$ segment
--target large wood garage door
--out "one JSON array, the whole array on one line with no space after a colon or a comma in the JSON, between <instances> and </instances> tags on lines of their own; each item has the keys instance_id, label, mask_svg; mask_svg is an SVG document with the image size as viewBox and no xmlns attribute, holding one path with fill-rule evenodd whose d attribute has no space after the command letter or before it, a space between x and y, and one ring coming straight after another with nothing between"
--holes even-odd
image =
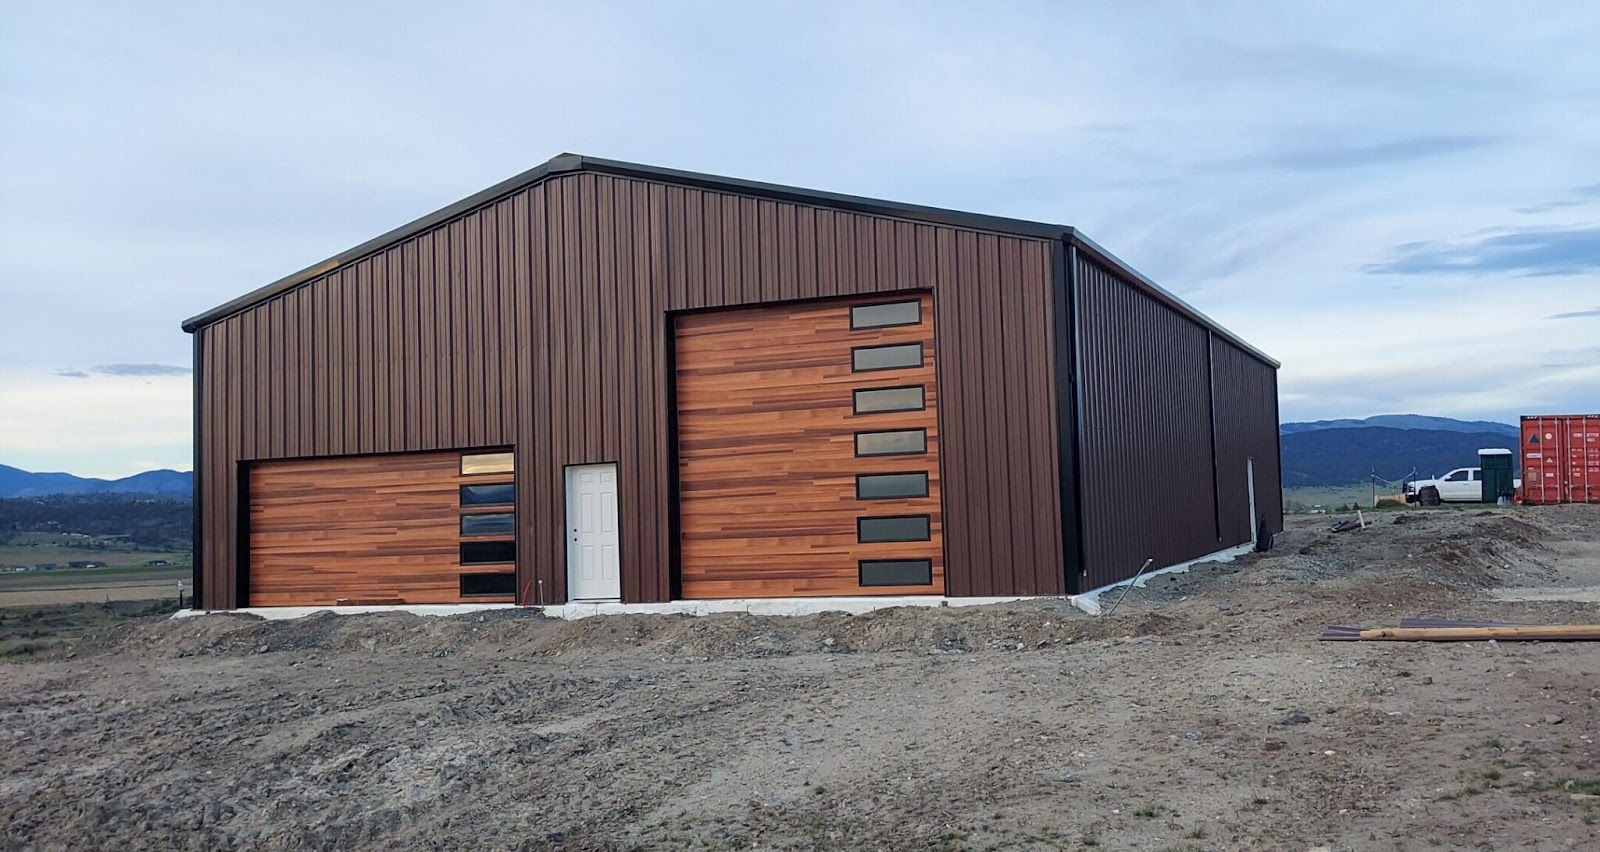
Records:
<instances>
[{"instance_id":1,"label":"large wood garage door","mask_svg":"<svg viewBox=\"0 0 1600 852\"><path fill-rule=\"evenodd\" d=\"M514 488L510 453L449 452L260 462L249 468L249 603L253 606L300 606L410 603L507 602L514 601Z\"/></svg>"},{"instance_id":2,"label":"large wood garage door","mask_svg":"<svg viewBox=\"0 0 1600 852\"><path fill-rule=\"evenodd\" d=\"M676 347L683 597L706 598L942 593L944 588L940 510L932 297L914 294L863 301L814 303L685 315L676 321Z\"/></svg>"}]
</instances>

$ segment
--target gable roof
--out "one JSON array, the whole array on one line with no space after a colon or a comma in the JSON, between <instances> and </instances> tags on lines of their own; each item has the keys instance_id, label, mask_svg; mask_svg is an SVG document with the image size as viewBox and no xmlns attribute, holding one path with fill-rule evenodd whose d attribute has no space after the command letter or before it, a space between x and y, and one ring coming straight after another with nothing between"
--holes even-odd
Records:
<instances>
[{"instance_id":1,"label":"gable roof","mask_svg":"<svg viewBox=\"0 0 1600 852\"><path fill-rule=\"evenodd\" d=\"M860 213L1045 240L1062 240L1081 249L1112 267L1155 298L1276 369L1279 363L1116 257L1072 227L857 196L564 153L540 165L304 269L184 321L182 327L187 333L246 309L364 257L418 235L476 209L551 178L585 172L640 179Z\"/></svg>"}]
</instances>

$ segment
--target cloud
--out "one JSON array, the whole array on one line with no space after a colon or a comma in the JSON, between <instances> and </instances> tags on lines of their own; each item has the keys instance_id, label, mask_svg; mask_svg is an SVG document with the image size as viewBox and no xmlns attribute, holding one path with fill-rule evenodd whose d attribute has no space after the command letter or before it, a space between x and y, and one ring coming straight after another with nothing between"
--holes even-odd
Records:
<instances>
[{"instance_id":1,"label":"cloud","mask_svg":"<svg viewBox=\"0 0 1600 852\"><path fill-rule=\"evenodd\" d=\"M1540 369L1557 370L1589 370L1600 364L1600 346L1547 351L1543 356L1543 362L1539 364ZM1590 312L1594 315L1600 315L1600 311Z\"/></svg>"},{"instance_id":2,"label":"cloud","mask_svg":"<svg viewBox=\"0 0 1600 852\"><path fill-rule=\"evenodd\" d=\"M92 372L103 375L114 376L133 376L138 377L161 376L182 376L191 374L191 368L182 366L158 364L112 364L102 365L92 368Z\"/></svg>"},{"instance_id":3,"label":"cloud","mask_svg":"<svg viewBox=\"0 0 1600 852\"><path fill-rule=\"evenodd\" d=\"M79 475L112 477L125 476L150 467L181 468L191 466L192 382L173 376L136 381L61 381L44 371L32 372L0 367L0 463L32 470L68 470ZM118 412L114 419L94 414L107 411Z\"/></svg>"},{"instance_id":4,"label":"cloud","mask_svg":"<svg viewBox=\"0 0 1600 852\"><path fill-rule=\"evenodd\" d=\"M192 369L184 366L146 363L126 363L124 364L105 364L82 370L75 368L62 368L54 371L54 376L71 378L87 378L93 375L117 377L166 377L187 376L192 374Z\"/></svg>"},{"instance_id":5,"label":"cloud","mask_svg":"<svg viewBox=\"0 0 1600 852\"><path fill-rule=\"evenodd\" d=\"M1363 270L1371 274L1490 273L1508 273L1521 276L1547 276L1574 275L1600 270L1600 226L1568 229L1523 229L1458 241L1436 240L1407 243L1395 247L1391 260L1364 266Z\"/></svg>"},{"instance_id":6,"label":"cloud","mask_svg":"<svg viewBox=\"0 0 1600 852\"><path fill-rule=\"evenodd\" d=\"M1300 172L1319 172L1389 165L1433 158L1490 146L1501 140L1495 137L1475 135L1422 135L1371 144L1341 144L1298 147L1265 152L1257 155L1216 161L1199 167L1200 173L1222 173L1267 169Z\"/></svg>"},{"instance_id":7,"label":"cloud","mask_svg":"<svg viewBox=\"0 0 1600 852\"><path fill-rule=\"evenodd\" d=\"M1578 200L1558 200L1537 203L1514 209L1516 213L1535 214L1568 207L1584 205L1586 202Z\"/></svg>"},{"instance_id":8,"label":"cloud","mask_svg":"<svg viewBox=\"0 0 1600 852\"><path fill-rule=\"evenodd\" d=\"M1547 212L1552 210L1585 205L1589 204L1593 198L1600 197L1600 183L1573 187L1572 194L1582 197L1574 199L1555 200L1535 203L1516 209L1516 212L1528 214Z\"/></svg>"},{"instance_id":9,"label":"cloud","mask_svg":"<svg viewBox=\"0 0 1600 852\"><path fill-rule=\"evenodd\" d=\"M1546 317L1546 319L1557 320L1596 317L1600 317L1600 306L1592 309L1559 313Z\"/></svg>"},{"instance_id":10,"label":"cloud","mask_svg":"<svg viewBox=\"0 0 1600 852\"><path fill-rule=\"evenodd\" d=\"M1282 400L1285 420L1323 419L1370 411L1399 410L1470 419L1486 419L1512 423L1519 414L1540 409L1581 411L1600 389L1600 348L1576 347L1568 349L1502 354L1499 358L1437 357L1409 372L1396 372L1379 363L1347 367L1334 365L1326 372L1283 376ZM1454 355L1456 347L1449 347L1440 355Z\"/></svg>"}]
</instances>

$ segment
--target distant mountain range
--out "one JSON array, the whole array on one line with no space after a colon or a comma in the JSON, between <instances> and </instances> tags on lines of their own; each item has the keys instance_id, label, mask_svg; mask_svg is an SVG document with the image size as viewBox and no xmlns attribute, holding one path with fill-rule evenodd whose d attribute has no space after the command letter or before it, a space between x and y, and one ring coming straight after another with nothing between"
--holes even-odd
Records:
<instances>
[{"instance_id":1,"label":"distant mountain range","mask_svg":"<svg viewBox=\"0 0 1600 852\"><path fill-rule=\"evenodd\" d=\"M71 474L54 472L36 473L0 464L0 498L33 497L60 494L133 494L165 496L187 499L192 497L193 473L170 470L149 471L114 480L79 477Z\"/></svg>"},{"instance_id":2,"label":"distant mountain range","mask_svg":"<svg viewBox=\"0 0 1600 852\"><path fill-rule=\"evenodd\" d=\"M1517 449L1520 433L1518 427L1486 421L1465 421L1417 415L1385 415L1359 420L1338 420L1282 424L1280 428L1284 487L1340 486L1367 482L1373 473L1387 481L1399 481L1412 474L1428 478L1456 468L1478 465L1478 449L1491 448Z\"/></svg>"},{"instance_id":3,"label":"distant mountain range","mask_svg":"<svg viewBox=\"0 0 1600 852\"><path fill-rule=\"evenodd\" d=\"M1285 423L1280 425L1280 432L1285 435L1332 429L1367 428L1388 428L1393 429L1502 434L1514 437L1519 436L1519 427L1491 421L1463 421L1450 418L1408 414L1380 415L1362 419L1346 419Z\"/></svg>"},{"instance_id":4,"label":"distant mountain range","mask_svg":"<svg viewBox=\"0 0 1600 852\"><path fill-rule=\"evenodd\" d=\"M1440 474L1456 467L1477 465L1477 449L1493 447L1517 448L1519 427L1487 421L1465 421L1421 415L1401 414L1365 418L1285 423L1280 426L1284 487L1340 486L1367 482L1372 473L1388 481L1399 481L1414 471L1423 477ZM155 495L187 499L192 496L193 473L168 470L150 471L115 480L85 478L63 473L34 473L0 464L0 498L33 497L55 494L130 494Z\"/></svg>"}]
</instances>

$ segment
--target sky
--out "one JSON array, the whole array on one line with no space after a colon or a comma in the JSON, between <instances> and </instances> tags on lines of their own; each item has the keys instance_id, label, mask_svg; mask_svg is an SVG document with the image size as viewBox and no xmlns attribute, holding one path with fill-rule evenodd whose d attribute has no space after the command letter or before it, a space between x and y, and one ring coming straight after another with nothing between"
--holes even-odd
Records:
<instances>
[{"instance_id":1,"label":"sky","mask_svg":"<svg viewBox=\"0 0 1600 852\"><path fill-rule=\"evenodd\" d=\"M1600 412L1600 4L1547 2L1537 14L1509 14L1504 3L952 2L639 2L40 3L0 0L0 464L105 477L191 465L191 341L181 321L566 152L1075 226L1159 283L1279 360L1285 421L1411 413L1513 422L1520 413Z\"/></svg>"}]
</instances>

